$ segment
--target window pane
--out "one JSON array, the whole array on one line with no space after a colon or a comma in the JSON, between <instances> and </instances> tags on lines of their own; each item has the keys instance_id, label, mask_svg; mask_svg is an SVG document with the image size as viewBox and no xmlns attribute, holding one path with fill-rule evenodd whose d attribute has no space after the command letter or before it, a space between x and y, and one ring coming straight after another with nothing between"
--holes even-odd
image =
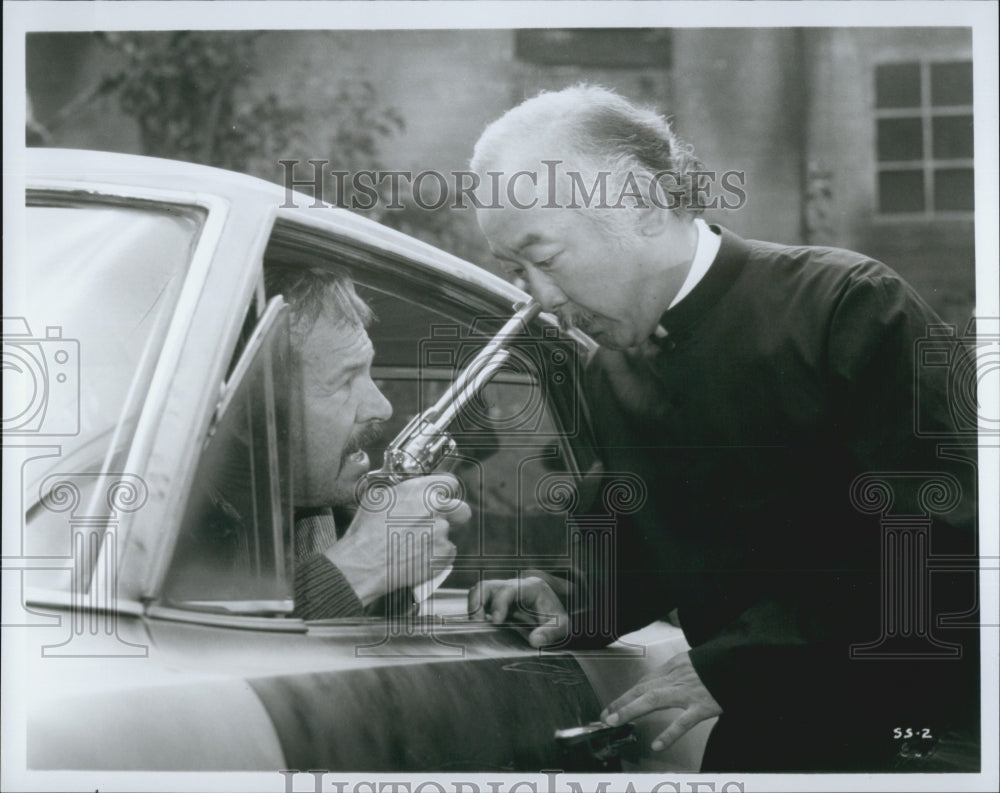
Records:
<instances>
[{"instance_id":1,"label":"window pane","mask_svg":"<svg viewBox=\"0 0 1000 793\"><path fill-rule=\"evenodd\" d=\"M37 478L25 482L28 507L48 495L39 489L62 480L45 478L53 470L61 472L69 459L74 473L84 476L122 469L205 215L197 209L130 207L31 195L25 218L26 259L24 317L3 319L4 435L56 435L63 451L50 465L36 467ZM73 553L66 512L29 508L25 552L30 555L70 557ZM39 587L68 588L70 577L61 571L38 572L33 580ZM91 489L108 483L95 477L80 481L80 504L87 504Z\"/></svg>"},{"instance_id":2,"label":"window pane","mask_svg":"<svg viewBox=\"0 0 1000 793\"><path fill-rule=\"evenodd\" d=\"M923 159L922 122L920 118L906 118L902 119L879 119L878 124L877 138L878 158L881 161L918 160Z\"/></svg>"},{"instance_id":3,"label":"window pane","mask_svg":"<svg viewBox=\"0 0 1000 793\"><path fill-rule=\"evenodd\" d=\"M459 550L447 586L467 586L482 577L510 577L516 570L544 566L550 569L569 562L566 511L579 499L586 510L593 493L584 487L576 494L580 471L588 471L596 460L577 388L586 350L555 327L536 319L511 341L511 357L500 372L449 425L458 453L445 459L440 469L451 471L462 483L473 519L448 534ZM393 417L383 424L383 443L367 446L374 467L381 467L385 446L412 416L434 404L475 352L510 318L511 306L494 304L484 293L442 276L430 279L372 251L336 245L308 228L278 222L264 257L264 268L280 263L327 267L334 260L353 273L358 294L373 308L377 320L367 329L376 351L371 376L393 406ZM348 509L339 518L349 521Z\"/></svg>"},{"instance_id":4,"label":"window pane","mask_svg":"<svg viewBox=\"0 0 1000 793\"><path fill-rule=\"evenodd\" d=\"M186 608L239 613L269 613L292 610L291 530L292 520L289 432L293 407L283 386L288 385L288 313L278 315L264 334L261 345L250 352L246 368L238 364L234 381L226 385L232 396L211 432L210 440L203 451L182 523L177 549L164 587L163 600Z\"/></svg>"},{"instance_id":5,"label":"window pane","mask_svg":"<svg viewBox=\"0 0 1000 793\"><path fill-rule=\"evenodd\" d=\"M920 67L918 63L905 63L901 64L887 64L876 67L876 108L920 107L921 103L920 78Z\"/></svg>"},{"instance_id":6,"label":"window pane","mask_svg":"<svg viewBox=\"0 0 1000 793\"><path fill-rule=\"evenodd\" d=\"M933 118L933 156L937 159L973 158L973 120L970 114L960 116L941 116Z\"/></svg>"},{"instance_id":7,"label":"window pane","mask_svg":"<svg viewBox=\"0 0 1000 793\"><path fill-rule=\"evenodd\" d=\"M908 171L887 171L879 173L879 204L881 213L899 213L922 212L925 206L924 199L923 172L916 170Z\"/></svg>"},{"instance_id":8,"label":"window pane","mask_svg":"<svg viewBox=\"0 0 1000 793\"><path fill-rule=\"evenodd\" d=\"M974 207L974 188L973 169L969 168L961 169L939 169L934 171L934 197L936 210L953 211L972 211Z\"/></svg>"},{"instance_id":9,"label":"window pane","mask_svg":"<svg viewBox=\"0 0 1000 793\"><path fill-rule=\"evenodd\" d=\"M931 97L932 105L937 106L971 105L973 101L972 82L972 65L970 61L938 63L931 64Z\"/></svg>"}]
</instances>

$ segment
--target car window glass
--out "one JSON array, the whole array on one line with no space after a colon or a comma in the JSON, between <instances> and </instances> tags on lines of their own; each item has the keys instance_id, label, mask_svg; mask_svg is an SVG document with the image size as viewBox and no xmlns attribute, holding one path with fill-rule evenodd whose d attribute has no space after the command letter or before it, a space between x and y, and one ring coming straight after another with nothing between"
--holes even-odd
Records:
<instances>
[{"instance_id":1,"label":"car window glass","mask_svg":"<svg viewBox=\"0 0 1000 793\"><path fill-rule=\"evenodd\" d=\"M190 609L245 614L287 613L292 609L291 512L291 458L289 454L289 428L294 415L288 392L288 310L278 298L272 300L247 342L227 382L203 452L182 523L176 551L160 599L166 604Z\"/></svg>"},{"instance_id":2,"label":"car window glass","mask_svg":"<svg viewBox=\"0 0 1000 793\"><path fill-rule=\"evenodd\" d=\"M64 480L52 472L71 475L84 514L99 473L121 470L197 240L205 213L193 208L112 205L80 199L65 200L51 194L30 194L26 212L25 251L28 264L22 270L26 279L22 316L4 318L4 436L46 436L61 446L61 455L52 458L50 466L33 467L26 481L27 530L25 553L43 556L72 556L65 514L46 507L48 494ZM42 587L69 588L69 575L40 572L35 582Z\"/></svg>"},{"instance_id":3,"label":"car window glass","mask_svg":"<svg viewBox=\"0 0 1000 793\"><path fill-rule=\"evenodd\" d=\"M577 418L572 410L559 411L561 392L574 386L579 355L570 342L558 338L555 328L532 323L510 344L511 355L503 369L473 398L449 428L458 449L439 469L457 475L474 514L471 521L448 535L458 548L454 571L444 585L464 588L477 582L480 577L505 577L519 570L548 565L568 555L565 514L558 493L573 485L574 462L568 440ZM495 311L460 314L435 309L422 302L389 292L385 282L374 288L359 284L358 292L375 310L376 322L368 329L376 350L372 375L393 406L393 418L386 424L382 446L393 438L415 414L432 406L510 315ZM376 465L381 459L381 447L372 454Z\"/></svg>"}]
</instances>

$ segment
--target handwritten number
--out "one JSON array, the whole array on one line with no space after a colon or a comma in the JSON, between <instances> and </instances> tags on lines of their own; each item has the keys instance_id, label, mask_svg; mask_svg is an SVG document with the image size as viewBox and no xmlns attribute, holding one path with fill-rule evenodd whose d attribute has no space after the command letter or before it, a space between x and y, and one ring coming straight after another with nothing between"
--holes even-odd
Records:
<instances>
[{"instance_id":1,"label":"handwritten number","mask_svg":"<svg viewBox=\"0 0 1000 793\"><path fill-rule=\"evenodd\" d=\"M912 738L917 734L913 728L905 728L897 727L893 729L893 737L895 740L908 739ZM919 730L919 737L922 739L932 739L931 728L923 728Z\"/></svg>"}]
</instances>

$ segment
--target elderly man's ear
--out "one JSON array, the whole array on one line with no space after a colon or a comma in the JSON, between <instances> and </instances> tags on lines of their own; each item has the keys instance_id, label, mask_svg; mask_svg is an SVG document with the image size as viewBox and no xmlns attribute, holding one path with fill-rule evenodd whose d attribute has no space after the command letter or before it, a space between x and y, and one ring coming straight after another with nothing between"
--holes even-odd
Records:
<instances>
[{"instance_id":1,"label":"elderly man's ear","mask_svg":"<svg viewBox=\"0 0 1000 793\"><path fill-rule=\"evenodd\" d=\"M649 237L658 237L671 228L676 228L677 224L690 223L691 219L683 213L660 207L650 203L645 207L637 209L638 217L636 223L637 232L642 236ZM665 200L661 195L661 201Z\"/></svg>"}]
</instances>

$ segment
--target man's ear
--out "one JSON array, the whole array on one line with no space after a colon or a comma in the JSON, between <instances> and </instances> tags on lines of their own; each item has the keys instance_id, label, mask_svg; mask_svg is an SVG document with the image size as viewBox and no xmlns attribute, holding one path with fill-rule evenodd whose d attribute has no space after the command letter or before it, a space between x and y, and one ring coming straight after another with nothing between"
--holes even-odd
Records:
<instances>
[{"instance_id":1,"label":"man's ear","mask_svg":"<svg viewBox=\"0 0 1000 793\"><path fill-rule=\"evenodd\" d=\"M638 215L636 227L640 235L648 237L657 237L664 233L670 226L678 220L671 210L651 204L638 210Z\"/></svg>"}]
</instances>

